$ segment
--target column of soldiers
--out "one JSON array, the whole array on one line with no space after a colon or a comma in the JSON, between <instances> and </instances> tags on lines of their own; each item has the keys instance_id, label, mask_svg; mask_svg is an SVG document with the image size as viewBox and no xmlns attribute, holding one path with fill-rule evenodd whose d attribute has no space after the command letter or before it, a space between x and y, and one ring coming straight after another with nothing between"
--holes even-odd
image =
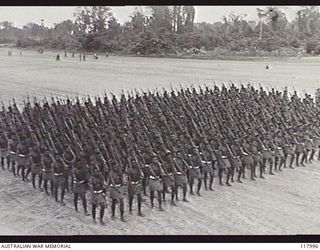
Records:
<instances>
[{"instance_id":1,"label":"column of soldiers","mask_svg":"<svg viewBox=\"0 0 320 250\"><path fill-rule=\"evenodd\" d=\"M122 94L119 101L114 94L111 101L106 94L103 99L96 97L94 101L90 97L61 100L57 98L29 101L25 102L21 112L14 100L8 107L3 106L0 115L0 133L1 163L2 169L7 169L24 181L31 181L34 188L44 192L63 205L66 192L73 191L74 207L78 212L78 202L80 197L85 215L89 215L87 204L87 192L90 190L91 214L95 223L98 208L100 223L104 224L103 220L107 203L106 194L110 196L112 218L115 218L116 210L118 204L121 219L125 222L124 209L126 196L129 203L129 212L132 213L134 198L137 200L138 215L142 216L142 197L148 195L152 209L156 199L158 208L162 211L168 194L172 205L176 206L181 192L183 201L187 202L187 193L201 195L201 189L213 190L214 177L218 177L218 184L230 186L236 181L242 183L247 177L254 181L258 178L264 178L267 173L271 175L286 168L302 167L315 160L316 152L320 144L320 108L316 106L310 95L300 98L296 92L290 97L287 89L281 92L274 89L270 91L255 88L251 85L238 87L232 84L228 87L182 88L178 90L135 93Z\"/></svg>"}]
</instances>

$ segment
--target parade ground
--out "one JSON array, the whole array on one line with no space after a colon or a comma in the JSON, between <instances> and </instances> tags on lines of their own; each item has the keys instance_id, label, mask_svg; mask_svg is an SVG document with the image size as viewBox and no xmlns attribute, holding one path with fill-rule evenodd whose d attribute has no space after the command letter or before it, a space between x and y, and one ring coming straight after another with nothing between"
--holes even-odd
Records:
<instances>
[{"instance_id":1,"label":"parade ground","mask_svg":"<svg viewBox=\"0 0 320 250\"><path fill-rule=\"evenodd\" d=\"M214 184L214 191L201 191L201 197L188 195L189 202L177 202L178 207L171 206L168 201L164 206L165 211L161 212L156 208L151 209L149 198L145 196L142 209L146 217L142 218L137 216L136 205L133 214L129 216L127 199L125 205L126 223L120 221L118 209L116 219L111 219L109 197L105 219L106 225L93 224L91 216L85 216L81 209L77 214L74 210L72 193L67 193L65 198L66 206L62 206L44 193L33 189L31 183L25 183L8 171L0 170L0 235L83 235L110 234L114 235L135 234L141 235L156 234L160 235L177 234L245 235L250 234L256 235L293 234L320 234L320 161L293 169L285 168L282 173L276 171L274 177L266 173L265 178L253 181L248 178L242 183L232 183L232 187L218 185L216 177ZM19 104L28 96L40 99L44 96L73 97L77 95L104 95L104 92L118 94L122 91L168 89L183 86L211 85L225 83L245 84L249 83L270 88L275 87L282 90L286 85L291 93L295 88L302 94L306 91L313 95L320 84L319 58L266 59L262 60L230 61L129 57L112 56L108 57L102 56L97 60L88 54L87 61L80 61L77 53L73 59L70 52L66 58L61 52L61 61L54 60L57 53L46 52L40 55L35 51L23 51L13 50L13 55L8 57L7 50L2 49L0 53L0 98L6 103L14 97Z\"/></svg>"},{"instance_id":2,"label":"parade ground","mask_svg":"<svg viewBox=\"0 0 320 250\"><path fill-rule=\"evenodd\" d=\"M106 225L93 224L91 216L85 216L82 211L78 213L74 212L72 193L67 193L65 198L66 206L62 206L44 193L33 189L31 184L24 183L18 178L14 178L10 172L1 170L0 181L0 197L1 201L0 210L0 235L44 235L84 235L109 234L116 235L131 234L147 235L151 234L162 235L176 234L223 235L234 234L238 235L255 234L263 235L286 234L320 234L320 191L319 187L320 177L320 165L318 161L317 163L294 169L287 168L273 176L266 174L266 179L258 179L254 181L247 179L243 184L234 183L232 187L218 186L216 177L214 185L215 191L202 191L202 197L187 195L190 202L186 203L179 201L177 207L171 207L169 201L164 206L165 212L160 212L157 208L151 209L149 198L144 197L145 201L142 208L146 216L142 218L137 216L136 199L133 215L128 215L128 204L125 202L125 212L128 220L125 224L119 218L119 211L115 212L118 217L111 221L110 202L109 198L105 219Z\"/></svg>"},{"instance_id":3,"label":"parade ground","mask_svg":"<svg viewBox=\"0 0 320 250\"><path fill-rule=\"evenodd\" d=\"M101 54L98 60L93 59L93 55L87 55L87 61L80 61L77 53L73 59L68 52L68 57L64 57L64 53L60 51L61 61L55 61L57 52L46 52L40 55L35 51L22 51L22 57L19 50L13 50L13 55L8 57L8 49L0 49L0 98L4 100L15 98L24 98L28 95L41 97L53 95L60 97L91 94L103 96L103 92L119 94L123 91L131 91L143 89L144 91L164 88L168 89L186 85L206 85L213 86L214 82L218 84L224 83L227 85L231 81L236 84L252 82L257 87L261 85L270 88L275 86L280 90L285 86L291 87L291 92L295 89L301 91L305 90L313 94L319 85L320 79L319 67L320 63L320 57L280 59L273 59L238 61L157 58L112 56L106 57ZM270 66L268 71L266 65Z\"/></svg>"}]
</instances>

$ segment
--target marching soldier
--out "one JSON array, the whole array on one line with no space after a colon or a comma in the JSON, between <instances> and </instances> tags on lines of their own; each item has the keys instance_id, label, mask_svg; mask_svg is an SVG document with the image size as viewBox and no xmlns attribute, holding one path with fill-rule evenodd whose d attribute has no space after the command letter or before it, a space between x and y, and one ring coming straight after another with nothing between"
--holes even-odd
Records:
<instances>
[{"instance_id":1,"label":"marching soldier","mask_svg":"<svg viewBox=\"0 0 320 250\"><path fill-rule=\"evenodd\" d=\"M32 180L32 184L34 189L36 189L35 182L35 177L38 176L38 186L40 191L41 191L42 179L42 173L41 169L42 165L42 159L40 151L39 146L35 145L30 153L31 168ZM23 178L24 176L24 170L23 172Z\"/></svg>"},{"instance_id":2,"label":"marching soldier","mask_svg":"<svg viewBox=\"0 0 320 250\"><path fill-rule=\"evenodd\" d=\"M53 173L54 193L55 197L55 201L58 202L58 192L60 187L61 189L61 197L60 201L61 205L65 205L64 199L66 184L66 180L64 175L65 173L65 165L61 157L57 152L54 157L54 161L52 164Z\"/></svg>"},{"instance_id":3,"label":"marching soldier","mask_svg":"<svg viewBox=\"0 0 320 250\"><path fill-rule=\"evenodd\" d=\"M178 191L179 187L181 187L183 191L183 201L185 202L189 201L186 199L187 191L187 184L188 182L187 177L188 165L186 162L183 158L180 151L177 151L176 153L176 157L173 157L173 163L174 163L177 170L177 171L174 176L175 186L176 196L176 200L179 200L178 195Z\"/></svg>"},{"instance_id":4,"label":"marching soldier","mask_svg":"<svg viewBox=\"0 0 320 250\"><path fill-rule=\"evenodd\" d=\"M25 181L26 179L25 173L25 169L27 162L27 160L29 156L29 152L30 148L26 145L26 139L25 137L21 137L20 142L17 147L17 164L18 162L17 171L17 175L20 176L20 171L21 169L22 176L22 180Z\"/></svg>"},{"instance_id":5,"label":"marching soldier","mask_svg":"<svg viewBox=\"0 0 320 250\"><path fill-rule=\"evenodd\" d=\"M303 144L301 139L298 137L296 137L295 140L295 153L296 165L297 167L301 166L299 164L299 158L301 154L302 156L302 158L300 164L304 167L306 166L303 163L305 156L305 148Z\"/></svg>"},{"instance_id":6,"label":"marching soldier","mask_svg":"<svg viewBox=\"0 0 320 250\"><path fill-rule=\"evenodd\" d=\"M203 178L206 191L207 190L208 190L207 180L209 175L209 190L213 191L212 184L213 186L214 176L214 165L216 161L216 160L212 152L212 150L208 141L205 141L205 143L201 143L200 146L201 152L199 153L202 159L201 158L202 164L202 168L201 170L203 174Z\"/></svg>"},{"instance_id":7,"label":"marching soldier","mask_svg":"<svg viewBox=\"0 0 320 250\"><path fill-rule=\"evenodd\" d=\"M161 177L164 174L161 168L161 163L157 160L158 156L155 154L153 154L153 157L151 165L149 167L150 174L149 179L150 199L152 209L154 206L154 196L155 192L157 192L159 208L160 211L164 211L164 209L162 207L162 196L163 186L161 182Z\"/></svg>"},{"instance_id":8,"label":"marching soldier","mask_svg":"<svg viewBox=\"0 0 320 250\"><path fill-rule=\"evenodd\" d=\"M223 185L222 180L222 176L223 172L226 172L227 177L226 180L226 184L227 186L231 186L230 182L231 174L231 166L230 159L231 157L229 151L228 153L228 148L220 143L218 143L217 148L219 149L215 150L215 155L217 160L218 168L219 184L222 185Z\"/></svg>"},{"instance_id":9,"label":"marching soldier","mask_svg":"<svg viewBox=\"0 0 320 250\"><path fill-rule=\"evenodd\" d=\"M104 215L106 206L107 206L106 199L105 200L106 185L105 181L101 172L98 168L94 168L92 176L90 182L92 190L91 194L92 214L93 222L96 223L96 210L99 205L100 207L100 223L101 225L105 225L104 221L103 220Z\"/></svg>"},{"instance_id":10,"label":"marching soldier","mask_svg":"<svg viewBox=\"0 0 320 250\"><path fill-rule=\"evenodd\" d=\"M165 157L164 164L163 162L164 175L162 176L163 186L163 199L164 203L166 201L165 196L168 189L170 186L171 192L171 205L176 205L174 201L175 196L176 194L174 178L174 173L176 173L177 172L175 168L174 169L175 166L172 160L172 152L170 152L168 151Z\"/></svg>"},{"instance_id":11,"label":"marching soldier","mask_svg":"<svg viewBox=\"0 0 320 250\"><path fill-rule=\"evenodd\" d=\"M42 169L42 176L44 184L44 189L47 195L49 195L48 188L48 182L50 182L50 188L51 194L53 197L54 193L53 172L52 163L53 165L54 159L50 154L49 150L47 148L44 153L41 159L43 168Z\"/></svg>"},{"instance_id":12,"label":"marching soldier","mask_svg":"<svg viewBox=\"0 0 320 250\"><path fill-rule=\"evenodd\" d=\"M202 182L200 168L202 168L202 164L197 147L195 146L193 146L189 155L188 153L189 159L189 170L188 175L190 191L190 194L194 194L193 191L193 185L195 180L197 180L198 181L197 186L197 193L200 197L200 191L202 184Z\"/></svg>"},{"instance_id":13,"label":"marching soldier","mask_svg":"<svg viewBox=\"0 0 320 250\"><path fill-rule=\"evenodd\" d=\"M64 175L65 176L66 190L69 191L69 178L71 177L70 187L73 188L72 173L73 168L76 161L76 156L70 146L66 146L64 151L63 152L62 157L65 163L66 167Z\"/></svg>"},{"instance_id":14,"label":"marching soldier","mask_svg":"<svg viewBox=\"0 0 320 250\"><path fill-rule=\"evenodd\" d=\"M142 184L143 174L140 168L136 159L132 158L131 161L131 165L127 171L128 179L128 189L129 205L129 209L130 213L132 213L132 209L133 201L135 195L137 196L138 210L138 215L140 216L144 216L141 211L142 201Z\"/></svg>"},{"instance_id":15,"label":"marching soldier","mask_svg":"<svg viewBox=\"0 0 320 250\"><path fill-rule=\"evenodd\" d=\"M9 143L7 138L4 132L0 130L0 152L1 162L1 166L3 170L5 169L5 165L4 160L7 159L7 158L9 154Z\"/></svg>"},{"instance_id":16,"label":"marching soldier","mask_svg":"<svg viewBox=\"0 0 320 250\"><path fill-rule=\"evenodd\" d=\"M119 167L118 167L114 161L111 161L110 164L111 172L110 170L109 177L107 183L110 187L110 197L112 201L111 207L112 213L112 218L116 218L115 217L116 204L119 203L120 213L121 220L125 222L126 220L124 217L124 200L126 185L122 172Z\"/></svg>"},{"instance_id":17,"label":"marching soldier","mask_svg":"<svg viewBox=\"0 0 320 250\"><path fill-rule=\"evenodd\" d=\"M80 197L82 200L83 207L85 215L90 215L87 211L86 188L87 190L88 180L87 171L88 167L86 162L83 158L79 158L75 163L75 168L71 171L73 171L72 177L73 175L73 180L74 206L76 211L78 212L78 198Z\"/></svg>"}]
</instances>

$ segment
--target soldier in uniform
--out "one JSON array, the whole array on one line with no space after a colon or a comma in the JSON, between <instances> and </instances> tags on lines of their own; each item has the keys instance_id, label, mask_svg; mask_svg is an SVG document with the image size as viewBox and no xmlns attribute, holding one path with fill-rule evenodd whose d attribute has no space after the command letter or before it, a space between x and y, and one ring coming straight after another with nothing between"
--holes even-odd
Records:
<instances>
[{"instance_id":1,"label":"soldier in uniform","mask_svg":"<svg viewBox=\"0 0 320 250\"><path fill-rule=\"evenodd\" d=\"M42 167L43 165L42 172L42 176L44 184L44 188L47 195L49 195L48 190L48 182L50 182L50 189L52 197L54 193L53 172L52 165L52 164L54 161L54 159L50 154L49 150L46 150L43 155L41 161L42 159Z\"/></svg>"},{"instance_id":2,"label":"soldier in uniform","mask_svg":"<svg viewBox=\"0 0 320 250\"><path fill-rule=\"evenodd\" d=\"M279 146L281 145L281 142L277 142L276 141L275 148L275 171L280 170L278 171L282 171L281 167L284 165L284 157L283 146L285 145ZM280 145L278 145L279 143L280 143Z\"/></svg>"},{"instance_id":3,"label":"soldier in uniform","mask_svg":"<svg viewBox=\"0 0 320 250\"><path fill-rule=\"evenodd\" d=\"M244 156L244 160L245 160L247 164L250 169L250 176L251 180L255 180L256 176L256 166L253 151L252 153L252 148L249 142L247 142L251 139L247 136L245 140L244 139L243 148L242 152L243 150L244 155L246 154L248 155Z\"/></svg>"},{"instance_id":4,"label":"soldier in uniform","mask_svg":"<svg viewBox=\"0 0 320 250\"><path fill-rule=\"evenodd\" d=\"M231 157L229 152L228 151L227 147L220 143L219 144L216 151L215 149L215 156L217 160L218 168L219 184L222 185L223 185L222 180L222 176L223 172L226 172L227 177L226 180L226 184L227 186L231 186L230 182L231 172L231 166L230 159Z\"/></svg>"},{"instance_id":5,"label":"soldier in uniform","mask_svg":"<svg viewBox=\"0 0 320 250\"><path fill-rule=\"evenodd\" d=\"M179 187L182 187L183 193L183 201L186 202L187 202L186 196L187 192L187 184L188 182L187 177L188 165L184 159L183 158L180 151L177 151L176 154L176 158L174 155L173 159L173 163L174 163L177 170L177 171L174 176L175 186L176 196L176 200L180 200L178 198L178 191Z\"/></svg>"},{"instance_id":6,"label":"soldier in uniform","mask_svg":"<svg viewBox=\"0 0 320 250\"><path fill-rule=\"evenodd\" d=\"M141 214L142 198L142 184L143 174L140 168L136 159L132 158L131 161L131 165L127 171L128 181L128 191L129 205L129 209L130 213L132 213L132 209L133 201L135 195L137 196L138 210L138 214L139 216L143 216L142 212Z\"/></svg>"},{"instance_id":7,"label":"soldier in uniform","mask_svg":"<svg viewBox=\"0 0 320 250\"><path fill-rule=\"evenodd\" d=\"M40 191L41 191L42 179L41 169L42 159L40 151L39 146L35 145L31 151L30 154L31 167L32 181L33 188L36 188L35 183L35 177L38 176L38 186ZM24 174L23 175L24 177Z\"/></svg>"},{"instance_id":8,"label":"soldier in uniform","mask_svg":"<svg viewBox=\"0 0 320 250\"><path fill-rule=\"evenodd\" d=\"M86 162L82 157L75 162L75 167L73 170L73 180L74 186L73 184L74 202L74 206L76 211L78 212L78 201L79 195L82 200L82 202L84 210L85 215L90 215L87 211L86 191L88 183L87 169L88 167Z\"/></svg>"},{"instance_id":9,"label":"soldier in uniform","mask_svg":"<svg viewBox=\"0 0 320 250\"><path fill-rule=\"evenodd\" d=\"M126 185L121 169L119 168L113 160L111 160L110 163L110 167L111 171L110 171L107 183L110 187L110 197L112 200L111 211L112 209L112 218L116 218L115 217L116 204L119 203L120 213L121 220L125 222L126 221L124 217L124 200Z\"/></svg>"},{"instance_id":10,"label":"soldier in uniform","mask_svg":"<svg viewBox=\"0 0 320 250\"><path fill-rule=\"evenodd\" d=\"M170 186L171 192L171 205L176 205L174 201L175 195L176 193L174 179L174 174L176 171L174 164L172 160L172 153L168 151L166 155L162 166L163 166L164 172L165 172L163 176L162 175L163 186L163 190L162 194L164 203L166 201L165 197L168 189Z\"/></svg>"},{"instance_id":11,"label":"soldier in uniform","mask_svg":"<svg viewBox=\"0 0 320 250\"><path fill-rule=\"evenodd\" d=\"M254 164L255 168L258 167L259 167L259 177L263 179L264 179L263 172L264 174L264 168L262 160L261 153L258 149L259 149L259 144L257 140L252 138L249 143L251 151L253 156Z\"/></svg>"},{"instance_id":12,"label":"soldier in uniform","mask_svg":"<svg viewBox=\"0 0 320 250\"><path fill-rule=\"evenodd\" d=\"M301 154L302 156L302 158L300 164L304 167L306 166L303 163L305 152L305 148L301 138L297 137L295 139L295 153L296 165L297 167L301 166L299 164L299 158Z\"/></svg>"},{"instance_id":13,"label":"soldier in uniform","mask_svg":"<svg viewBox=\"0 0 320 250\"><path fill-rule=\"evenodd\" d=\"M18 158L17 163L18 161L17 171L17 175L20 176L20 169L22 173L22 180L25 181L25 169L27 162L27 160L29 156L29 147L27 147L25 137L21 137L20 142L17 147L17 152Z\"/></svg>"},{"instance_id":14,"label":"soldier in uniform","mask_svg":"<svg viewBox=\"0 0 320 250\"><path fill-rule=\"evenodd\" d=\"M103 220L104 215L106 206L107 206L106 199L105 200L106 185L105 181L101 172L98 168L94 168L92 176L90 182L92 188L91 197L92 211L92 215L94 223L96 223L96 210L97 206L100 206L100 224L104 225L105 224Z\"/></svg>"},{"instance_id":15,"label":"soldier in uniform","mask_svg":"<svg viewBox=\"0 0 320 250\"><path fill-rule=\"evenodd\" d=\"M65 180L66 186L66 190L69 191L69 179L71 176L71 189L73 188L72 173L73 167L76 160L76 156L74 152L73 151L70 146L66 146L62 156L64 161L66 165L65 173L64 174L66 181Z\"/></svg>"},{"instance_id":16,"label":"soldier in uniform","mask_svg":"<svg viewBox=\"0 0 320 250\"><path fill-rule=\"evenodd\" d=\"M197 193L200 197L200 191L202 184L201 174L200 169L201 171L202 165L201 158L200 158L198 150L196 146L193 146L190 153L188 154L189 158L189 170L188 175L190 191L190 194L194 194L193 191L193 185L195 180L197 180L198 181L197 186Z\"/></svg>"},{"instance_id":17,"label":"soldier in uniform","mask_svg":"<svg viewBox=\"0 0 320 250\"><path fill-rule=\"evenodd\" d=\"M241 178L240 180L242 174L244 174L244 170L243 169L244 167L241 161L241 151L239 146L238 143L232 143L230 147L226 144L227 149L228 147L229 155L231 178L231 182L234 182L234 174L236 170L238 172L238 176L237 181L240 183L242 183Z\"/></svg>"},{"instance_id":18,"label":"soldier in uniform","mask_svg":"<svg viewBox=\"0 0 320 250\"><path fill-rule=\"evenodd\" d=\"M16 176L16 168L15 170L16 163L18 159L17 149L18 145L18 141L16 139L14 135L12 135L12 137L9 141L9 155L7 159L7 164L9 171L10 169L10 164L14 176Z\"/></svg>"},{"instance_id":19,"label":"soldier in uniform","mask_svg":"<svg viewBox=\"0 0 320 250\"><path fill-rule=\"evenodd\" d=\"M268 162L270 165L270 175L274 175L273 170L272 172L273 162L273 157L271 145L264 145L269 142L266 141L268 140L263 140L265 141L260 141L261 147L262 156L263 164L264 169L266 169Z\"/></svg>"},{"instance_id":20,"label":"soldier in uniform","mask_svg":"<svg viewBox=\"0 0 320 250\"><path fill-rule=\"evenodd\" d=\"M284 156L284 168L288 167L287 166L288 155L289 157L290 155L290 160L289 167L293 169L293 166L292 165L294 161L295 155L293 144L287 139L286 138L286 142L283 148Z\"/></svg>"},{"instance_id":21,"label":"soldier in uniform","mask_svg":"<svg viewBox=\"0 0 320 250\"><path fill-rule=\"evenodd\" d=\"M55 153L54 160L54 161L52 164L53 173L54 193L56 202L58 202L58 192L59 186L61 189L61 201L60 199L61 205L65 205L64 201L65 190L66 186L65 181L65 175L64 177L65 171L65 165L61 157L58 153Z\"/></svg>"},{"instance_id":22,"label":"soldier in uniform","mask_svg":"<svg viewBox=\"0 0 320 250\"><path fill-rule=\"evenodd\" d=\"M152 209L154 206L154 193L157 192L158 198L159 209L160 211L164 211L162 207L162 196L163 186L161 182L161 176L164 174L160 164L161 164L157 158L158 156L155 154L153 154L153 158L149 168L150 172L149 181L150 197L151 205Z\"/></svg>"},{"instance_id":23,"label":"soldier in uniform","mask_svg":"<svg viewBox=\"0 0 320 250\"><path fill-rule=\"evenodd\" d=\"M313 142L311 134L310 136L306 135L305 142L305 147L306 151L304 159L306 163L311 163L311 159L313 159L314 151L314 147L315 149ZM308 159L308 157L310 151L310 155Z\"/></svg>"},{"instance_id":24,"label":"soldier in uniform","mask_svg":"<svg viewBox=\"0 0 320 250\"><path fill-rule=\"evenodd\" d=\"M142 180L142 184L143 190L144 195L147 196L146 190L147 184L149 180L150 174L150 166L152 163L153 159L152 158L152 154L148 151L144 153L145 154L141 157L142 163L142 170L144 177Z\"/></svg>"},{"instance_id":25,"label":"soldier in uniform","mask_svg":"<svg viewBox=\"0 0 320 250\"><path fill-rule=\"evenodd\" d=\"M201 159L202 163L202 167L201 172L203 173L203 177L205 188L205 190L208 190L207 180L209 175L209 188L212 192L213 191L212 184L213 186L214 176L214 165L216 160L212 152L212 150L208 141L205 141L205 143L201 143L200 146L201 152L199 152Z\"/></svg>"},{"instance_id":26,"label":"soldier in uniform","mask_svg":"<svg viewBox=\"0 0 320 250\"><path fill-rule=\"evenodd\" d=\"M8 157L9 153L9 143L7 138L4 132L0 130L0 152L1 162L1 166L3 170L5 169L5 165L4 160Z\"/></svg>"}]
</instances>

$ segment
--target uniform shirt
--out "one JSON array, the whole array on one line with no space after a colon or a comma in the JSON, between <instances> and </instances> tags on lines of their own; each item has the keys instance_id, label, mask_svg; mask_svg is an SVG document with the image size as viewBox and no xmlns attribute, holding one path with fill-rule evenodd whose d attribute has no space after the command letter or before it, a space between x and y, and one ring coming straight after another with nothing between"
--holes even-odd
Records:
<instances>
[{"instance_id":1,"label":"uniform shirt","mask_svg":"<svg viewBox=\"0 0 320 250\"><path fill-rule=\"evenodd\" d=\"M193 153L191 156L191 160L192 166L197 167L202 165L201 159L200 158L197 153Z\"/></svg>"},{"instance_id":2,"label":"uniform shirt","mask_svg":"<svg viewBox=\"0 0 320 250\"><path fill-rule=\"evenodd\" d=\"M98 191L103 190L104 186L103 183L103 179L101 175L96 176L95 174L93 177L92 175L91 182L90 180L93 190L94 191Z\"/></svg>"},{"instance_id":3,"label":"uniform shirt","mask_svg":"<svg viewBox=\"0 0 320 250\"><path fill-rule=\"evenodd\" d=\"M141 177L141 175L139 169L131 167L130 167L127 172L130 182L131 181L135 182L140 181Z\"/></svg>"},{"instance_id":4,"label":"uniform shirt","mask_svg":"<svg viewBox=\"0 0 320 250\"><path fill-rule=\"evenodd\" d=\"M79 168L77 167L73 169L73 177L76 182L86 181L84 180L86 180L87 172L86 174L86 169L82 167Z\"/></svg>"},{"instance_id":5,"label":"uniform shirt","mask_svg":"<svg viewBox=\"0 0 320 250\"><path fill-rule=\"evenodd\" d=\"M17 149L18 154L27 155L29 153L29 149L27 148L25 144L20 144L22 143L18 144Z\"/></svg>"},{"instance_id":6,"label":"uniform shirt","mask_svg":"<svg viewBox=\"0 0 320 250\"><path fill-rule=\"evenodd\" d=\"M157 176L155 177L159 177L161 174L160 168L159 166L160 164L157 160L156 162L152 162L150 166L153 171L153 173Z\"/></svg>"},{"instance_id":7,"label":"uniform shirt","mask_svg":"<svg viewBox=\"0 0 320 250\"><path fill-rule=\"evenodd\" d=\"M121 175L113 171L111 171L109 175L109 182L111 182L111 184L117 185L121 184L119 185L123 185L124 184L122 179ZM114 182L113 184L111 181L111 180Z\"/></svg>"},{"instance_id":8,"label":"uniform shirt","mask_svg":"<svg viewBox=\"0 0 320 250\"><path fill-rule=\"evenodd\" d=\"M165 162L163 166L165 169L167 173L173 173L174 171L173 167L172 162L168 160L168 161Z\"/></svg>"},{"instance_id":9,"label":"uniform shirt","mask_svg":"<svg viewBox=\"0 0 320 250\"><path fill-rule=\"evenodd\" d=\"M252 149L251 151L251 147L249 143L247 142L246 141L243 145L243 147L246 153L251 153Z\"/></svg>"},{"instance_id":10,"label":"uniform shirt","mask_svg":"<svg viewBox=\"0 0 320 250\"><path fill-rule=\"evenodd\" d=\"M53 159L49 156L45 156L45 154L42 158L43 163L44 167L45 170L49 172L50 171L52 171L52 167Z\"/></svg>"},{"instance_id":11,"label":"uniform shirt","mask_svg":"<svg viewBox=\"0 0 320 250\"><path fill-rule=\"evenodd\" d=\"M220 144L219 149L221 152L223 156L227 156L228 155L228 151L227 147L226 147L222 145L221 146Z\"/></svg>"},{"instance_id":12,"label":"uniform shirt","mask_svg":"<svg viewBox=\"0 0 320 250\"><path fill-rule=\"evenodd\" d=\"M41 162L41 156L40 152L32 151L31 154L32 162L36 164L42 163Z\"/></svg>"},{"instance_id":13,"label":"uniform shirt","mask_svg":"<svg viewBox=\"0 0 320 250\"><path fill-rule=\"evenodd\" d=\"M63 174L65 169L65 165L62 163L64 162L58 161L55 160L52 164L52 168L55 174Z\"/></svg>"}]
</instances>

